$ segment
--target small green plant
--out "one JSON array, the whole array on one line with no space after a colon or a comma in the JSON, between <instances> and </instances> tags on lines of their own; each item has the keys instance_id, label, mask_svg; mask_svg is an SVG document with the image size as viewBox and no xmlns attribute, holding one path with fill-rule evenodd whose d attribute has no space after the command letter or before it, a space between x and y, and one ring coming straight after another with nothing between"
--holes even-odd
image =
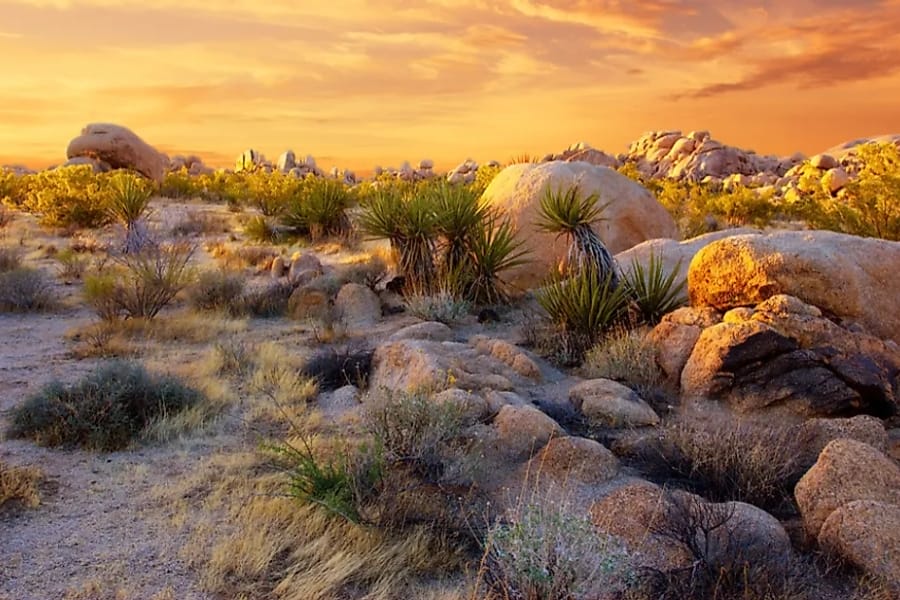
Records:
<instances>
[{"instance_id":1,"label":"small green plant","mask_svg":"<svg viewBox=\"0 0 900 600\"><path fill-rule=\"evenodd\" d=\"M679 277L680 259L668 275L661 257L651 252L646 267L639 259L634 259L631 264L631 268L624 273L624 283L639 313L640 319L649 324L657 324L664 315L685 304L687 300L685 296L686 280Z\"/></svg>"},{"instance_id":2,"label":"small green plant","mask_svg":"<svg viewBox=\"0 0 900 600\"><path fill-rule=\"evenodd\" d=\"M442 181L424 190L434 205L437 219L436 232L440 238L439 250L441 267L449 273L461 269L464 265L474 237L482 230L483 224L490 212L489 207L480 203L478 194L466 186L454 185Z\"/></svg>"},{"instance_id":3,"label":"small green plant","mask_svg":"<svg viewBox=\"0 0 900 600\"><path fill-rule=\"evenodd\" d=\"M618 288L618 271L613 257L591 226L602 219L601 215L611 202L600 204L597 193L582 197L578 187L574 186L566 189L555 189L548 187L542 197L536 225L540 229L547 232L567 236L569 240L569 249L567 261L567 271L571 273L591 267L602 279L608 278L612 289Z\"/></svg>"},{"instance_id":4,"label":"small green plant","mask_svg":"<svg viewBox=\"0 0 900 600\"><path fill-rule=\"evenodd\" d=\"M300 444L286 443L272 447L273 452L289 465L287 472L289 478L288 493L299 500L320 506L330 513L341 517L353 523L362 523L365 501L373 495L381 480L383 467L379 453L369 446L361 446L350 454L347 450L335 457L328 458L314 448L312 435L300 432L296 437Z\"/></svg>"},{"instance_id":5,"label":"small green plant","mask_svg":"<svg viewBox=\"0 0 900 600\"><path fill-rule=\"evenodd\" d=\"M541 307L547 312L551 321L563 331L568 333L577 346L576 353L582 356L599 338L604 332L620 322L627 306L628 292L625 286L615 286L611 274L607 272L602 275L592 267L587 267L566 278L557 274L552 276L550 282L536 292L536 298Z\"/></svg>"},{"instance_id":6,"label":"small green plant","mask_svg":"<svg viewBox=\"0 0 900 600\"><path fill-rule=\"evenodd\" d=\"M489 531L485 545L483 578L491 598L534 600L586 600L602 597L614 590L622 591L632 572L631 559L622 541L611 536L598 532L587 516L578 514L562 504L546 502L530 502L515 508Z\"/></svg>"},{"instance_id":7,"label":"small green plant","mask_svg":"<svg viewBox=\"0 0 900 600\"><path fill-rule=\"evenodd\" d=\"M69 387L57 382L47 385L12 411L11 437L25 437L47 446L78 446L94 450L110 451L124 448L148 425L157 419L189 408L202 400L202 394L172 377L150 374L138 363L113 361L103 365L80 381Z\"/></svg>"},{"instance_id":8,"label":"small green plant","mask_svg":"<svg viewBox=\"0 0 900 600\"><path fill-rule=\"evenodd\" d=\"M523 249L524 241L517 239L516 231L507 219L498 220L490 216L476 229L469 242L468 260L464 262L461 269L451 274L451 278L461 280L457 287L463 288L466 298L479 305L493 305L505 303L509 300L509 289L503 278L503 272L527 263L527 250Z\"/></svg>"},{"instance_id":9,"label":"small green plant","mask_svg":"<svg viewBox=\"0 0 900 600\"><path fill-rule=\"evenodd\" d=\"M112 218L126 227L126 238L123 250L127 253L139 252L149 241L147 232L138 222L148 209L153 192L153 188L149 182L130 172L118 172L110 178L110 190L107 208Z\"/></svg>"},{"instance_id":10,"label":"small green plant","mask_svg":"<svg viewBox=\"0 0 900 600\"><path fill-rule=\"evenodd\" d=\"M9 271L0 273L0 312L29 312L46 310L54 306L55 302L51 284L49 280L42 271L26 267L20 267Z\"/></svg>"}]
</instances>

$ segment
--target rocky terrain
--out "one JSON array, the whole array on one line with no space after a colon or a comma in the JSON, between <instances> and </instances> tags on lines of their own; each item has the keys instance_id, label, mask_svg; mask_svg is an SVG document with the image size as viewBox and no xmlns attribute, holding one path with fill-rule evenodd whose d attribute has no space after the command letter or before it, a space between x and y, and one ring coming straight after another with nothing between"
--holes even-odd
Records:
<instances>
[{"instance_id":1,"label":"rocky terrain","mask_svg":"<svg viewBox=\"0 0 900 600\"><path fill-rule=\"evenodd\" d=\"M859 173L858 140L810 158L762 156L714 141L707 132L647 133L620 155L610 155L581 143L543 160L503 166L466 161L448 173L435 172L433 161L375 171L375 180L449 184L435 189L458 190L477 183L477 172L498 172L472 194L497 220L489 220L486 237L509 226L525 258L502 268L502 301L488 303L456 296L437 280L431 289L414 289L400 233L363 236L345 223L373 232L370 220L377 199L348 207L339 232L298 233L295 237L253 238L251 223L274 218L252 196L231 204L159 196L160 184L176 171L195 178L214 173L196 156L168 158L124 126L89 124L67 149L67 165L89 164L97 174L128 168L156 186L149 209L129 221L89 228L47 226L22 206L5 209L0 249L11 265L0 273L0 470L37 469L34 503L24 494L0 496L0 598L879 599L900 595L900 242L802 226L728 229L681 241L677 220L647 187L615 170L631 164L645 179L769 189L780 198L801 192L812 176L838 194ZM180 414L162 414L113 451L14 434L20 407L55 380L71 386L98 366L115 357L178 377L203 393L199 406ZM545 299L571 240L543 222L548 192L576 187L603 218L583 224L614 257L621 281L652 277L675 287L663 315L634 316L643 306L636 295L621 310L620 318L591 332L590 346L571 362L572 322L557 319ZM121 240L139 221L152 241L141 253L183 247L191 278L157 314L106 318L96 299L103 274L127 284L131 262ZM234 171L326 180L357 190L369 184L348 171L323 171L312 157L281 154L274 164L252 149L238 157ZM45 277L46 306L26 305L12 297L13 273L31 268ZM452 245L448 227L433 235L425 252L438 253ZM595 313L608 298L587 301Z\"/></svg>"}]
</instances>

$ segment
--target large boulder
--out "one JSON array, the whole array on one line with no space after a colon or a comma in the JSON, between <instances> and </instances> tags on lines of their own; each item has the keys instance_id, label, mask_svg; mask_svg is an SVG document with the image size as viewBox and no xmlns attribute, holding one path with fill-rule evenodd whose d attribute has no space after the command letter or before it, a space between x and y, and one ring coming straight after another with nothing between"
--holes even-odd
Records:
<instances>
[{"instance_id":1,"label":"large boulder","mask_svg":"<svg viewBox=\"0 0 900 600\"><path fill-rule=\"evenodd\" d=\"M155 149L130 130L120 125L97 123L87 125L81 132L81 135L71 140L67 148L67 158L86 157L101 161L114 168L131 169L155 181L162 182L169 164L168 157Z\"/></svg>"},{"instance_id":2,"label":"large boulder","mask_svg":"<svg viewBox=\"0 0 900 600\"><path fill-rule=\"evenodd\" d=\"M731 236L752 233L760 233L760 230L749 228L741 228L712 232L682 241L661 238L648 240L614 256L623 272L630 272L634 263L640 264L646 269L649 265L651 256L662 262L663 273L667 276L677 270L676 281L687 281L689 266L694 256L703 248L714 242Z\"/></svg>"},{"instance_id":3,"label":"large boulder","mask_svg":"<svg viewBox=\"0 0 900 600\"><path fill-rule=\"evenodd\" d=\"M890 415L896 411L892 388L884 368L866 356L857 354L845 355L830 347L803 348L796 339L784 335L772 326L757 320L730 320L726 314L726 320L706 329L701 333L681 374L681 387L686 399L693 401L709 399L725 400L735 410L746 413L772 407L783 407L793 413L811 417L862 414Z\"/></svg>"},{"instance_id":4,"label":"large boulder","mask_svg":"<svg viewBox=\"0 0 900 600\"><path fill-rule=\"evenodd\" d=\"M569 392L569 398L574 407L584 415L591 424L613 427L631 427L654 426L659 423L659 417L641 397L630 388L612 380L603 378L584 381L572 387Z\"/></svg>"},{"instance_id":5,"label":"large boulder","mask_svg":"<svg viewBox=\"0 0 900 600\"><path fill-rule=\"evenodd\" d=\"M778 294L789 294L844 320L856 322L879 337L900 342L900 313L897 309L897 299L900 295L900 280L895 275L900 262L900 243L824 231L780 231L763 235L747 234L725 238L706 246L695 255L689 267L688 288L691 304L697 306L711 306L721 310L742 306L754 305Z\"/></svg>"},{"instance_id":6,"label":"large boulder","mask_svg":"<svg viewBox=\"0 0 900 600\"><path fill-rule=\"evenodd\" d=\"M813 537L818 537L826 521L834 511L854 501L865 500L900 505L900 467L887 456L865 443L848 439L838 439L829 443L821 453L816 463L801 479L795 487L795 497L806 529Z\"/></svg>"},{"instance_id":7,"label":"large boulder","mask_svg":"<svg viewBox=\"0 0 900 600\"><path fill-rule=\"evenodd\" d=\"M598 204L608 204L603 212L604 219L594 225L594 229L612 253L618 253L651 238L678 238L678 230L672 218L651 193L630 179L611 169L580 162L566 162L554 161L541 164L517 164L509 166L496 176L483 194L483 201L507 214L529 253L529 262L506 273L506 279L515 286L526 289L538 285L563 261L567 251L567 242L564 237L542 231L536 226L542 197L547 189L563 189L577 185L583 195L598 194Z\"/></svg>"},{"instance_id":8,"label":"large boulder","mask_svg":"<svg viewBox=\"0 0 900 600\"><path fill-rule=\"evenodd\" d=\"M335 300L335 311L345 325L351 329L356 330L372 327L381 320L382 314L380 298L371 289L364 285L355 283L346 283L340 290Z\"/></svg>"},{"instance_id":9,"label":"large boulder","mask_svg":"<svg viewBox=\"0 0 900 600\"><path fill-rule=\"evenodd\" d=\"M818 539L820 546L829 551L842 557L868 574L887 582L894 592L900 594L900 505L868 500L856 500L848 503L833 511L822 526Z\"/></svg>"}]
</instances>

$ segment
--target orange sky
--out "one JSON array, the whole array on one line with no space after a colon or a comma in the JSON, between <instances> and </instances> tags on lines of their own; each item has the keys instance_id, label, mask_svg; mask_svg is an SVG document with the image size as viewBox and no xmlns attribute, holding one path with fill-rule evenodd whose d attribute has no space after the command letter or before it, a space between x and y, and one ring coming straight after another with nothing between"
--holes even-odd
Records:
<instances>
[{"instance_id":1,"label":"orange sky","mask_svg":"<svg viewBox=\"0 0 900 600\"><path fill-rule=\"evenodd\" d=\"M677 0L165 0L130 2L106 0L0 0L0 162L40 166L64 160L65 147L86 122L122 123L167 153L198 153L215 166L231 165L238 152L251 146L273 159L284 149L315 156L322 167L335 165L367 171L375 164L392 165L427 157L448 168L466 158L505 160L520 153L543 154L582 140L613 153L624 151L627 143L649 129L708 129L721 141L767 153L814 152L856 137L900 131L900 0L769 0L760 2Z\"/></svg>"}]
</instances>

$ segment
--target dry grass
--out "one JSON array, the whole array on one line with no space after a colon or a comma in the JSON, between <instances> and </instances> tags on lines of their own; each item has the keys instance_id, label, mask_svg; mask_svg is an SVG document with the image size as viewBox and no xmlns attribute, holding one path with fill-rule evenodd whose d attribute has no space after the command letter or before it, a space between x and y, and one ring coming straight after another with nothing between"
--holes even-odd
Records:
<instances>
[{"instance_id":1,"label":"dry grass","mask_svg":"<svg viewBox=\"0 0 900 600\"><path fill-rule=\"evenodd\" d=\"M63 600L144 600L145 597L132 594L126 589L117 585L106 584L100 581L88 581L77 588L68 590L63 597ZM173 588L167 587L151 596L146 600L178 600Z\"/></svg>"},{"instance_id":2,"label":"dry grass","mask_svg":"<svg viewBox=\"0 0 900 600\"><path fill-rule=\"evenodd\" d=\"M658 446L643 453L641 466L651 478L661 482L685 487L713 501L740 501L753 504L771 512L793 512L793 487L805 471L800 459L804 444L791 427L771 423L761 424L722 418L702 422L698 420L678 421L668 424L661 429Z\"/></svg>"},{"instance_id":3,"label":"dry grass","mask_svg":"<svg viewBox=\"0 0 900 600\"><path fill-rule=\"evenodd\" d=\"M260 270L268 269L272 261L279 253L277 249L271 246L261 245L238 246L223 242L218 242L206 245L207 252L221 263L224 268L238 270L250 267Z\"/></svg>"},{"instance_id":4,"label":"dry grass","mask_svg":"<svg viewBox=\"0 0 900 600\"><path fill-rule=\"evenodd\" d=\"M253 394L247 417L249 422L259 427L286 428L309 417L309 406L319 392L315 379L302 375L302 360L282 346L271 342L261 344L255 348L255 368L249 380L249 391Z\"/></svg>"},{"instance_id":5,"label":"dry grass","mask_svg":"<svg viewBox=\"0 0 900 600\"><path fill-rule=\"evenodd\" d=\"M37 507L40 502L40 496L38 485L41 479L41 474L39 470L31 467L21 467L9 466L0 460L0 508L4 508L9 503L17 503L29 507Z\"/></svg>"},{"instance_id":6,"label":"dry grass","mask_svg":"<svg viewBox=\"0 0 900 600\"><path fill-rule=\"evenodd\" d=\"M342 598L463 600L460 591L464 584L459 576L463 557L450 545L424 527L398 534L360 526L332 517L316 506L303 504L284 495L285 478L259 453L235 453L215 456L199 465L191 478L179 484L160 488L160 500L175 508L175 524L190 528L192 534L182 556L200 573L203 587L226 598L305 600ZM446 573L457 573L456 579L446 579Z\"/></svg>"}]
</instances>

